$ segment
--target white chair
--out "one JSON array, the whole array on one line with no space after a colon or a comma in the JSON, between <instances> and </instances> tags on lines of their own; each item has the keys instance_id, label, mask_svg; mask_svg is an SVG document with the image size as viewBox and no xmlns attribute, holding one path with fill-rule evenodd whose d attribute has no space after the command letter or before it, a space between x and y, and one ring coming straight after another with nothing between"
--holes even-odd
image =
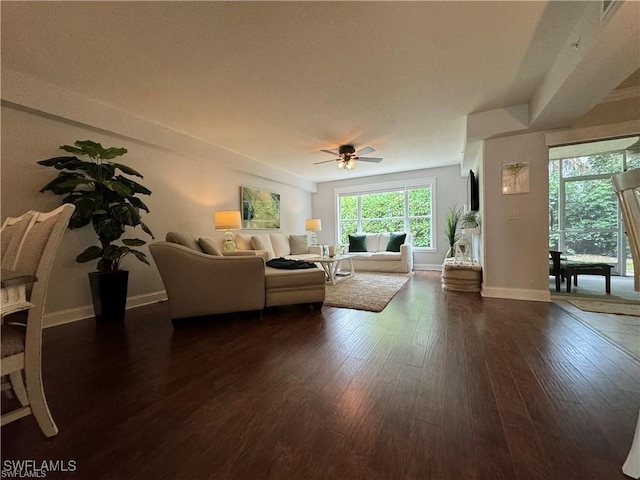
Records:
<instances>
[{"instance_id":1,"label":"white chair","mask_svg":"<svg viewBox=\"0 0 640 480\"><path fill-rule=\"evenodd\" d=\"M619 174L613 175L611 179L615 189L618 198L623 221L632 257L634 269L634 291L640 291L640 169L636 168Z\"/></svg>"},{"instance_id":2,"label":"white chair","mask_svg":"<svg viewBox=\"0 0 640 480\"><path fill-rule=\"evenodd\" d=\"M8 217L2 225L0 232L0 245L1 267L5 269L14 269L18 252L25 234L35 221L35 213L30 211L19 217Z\"/></svg>"},{"instance_id":3,"label":"white chair","mask_svg":"<svg viewBox=\"0 0 640 480\"><path fill-rule=\"evenodd\" d=\"M13 264L13 270L38 277L36 283L27 288L27 298L34 306L26 312L22 312L4 317L1 329L1 360L0 373L3 377L8 374L13 391L22 406L1 416L1 426L9 423L32 413L46 437L57 435L58 430L51 416L44 394L41 371L42 331L44 307L49 277L55 253L75 207L71 204L66 204L48 213L29 212L33 217L18 246ZM26 325L12 322L15 316L26 313ZM15 221L12 225L20 223Z\"/></svg>"},{"instance_id":4,"label":"white chair","mask_svg":"<svg viewBox=\"0 0 640 480\"><path fill-rule=\"evenodd\" d=\"M634 268L634 291L640 291L640 169L637 168L612 176L612 181L618 198L626 233L630 247ZM640 478L640 414L639 416L634 437L628 456L622 468L624 474L636 479Z\"/></svg>"}]
</instances>

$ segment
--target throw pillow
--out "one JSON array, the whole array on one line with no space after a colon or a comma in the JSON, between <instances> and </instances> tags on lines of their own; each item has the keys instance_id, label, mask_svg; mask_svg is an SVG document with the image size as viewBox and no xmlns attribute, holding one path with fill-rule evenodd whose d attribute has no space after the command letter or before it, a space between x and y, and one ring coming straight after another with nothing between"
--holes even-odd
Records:
<instances>
[{"instance_id":1,"label":"throw pillow","mask_svg":"<svg viewBox=\"0 0 640 480\"><path fill-rule=\"evenodd\" d=\"M223 256L222 252L217 248L212 239L208 238L199 238L198 241L199 245L202 249L204 253L215 256Z\"/></svg>"},{"instance_id":2,"label":"throw pillow","mask_svg":"<svg viewBox=\"0 0 640 480\"><path fill-rule=\"evenodd\" d=\"M366 235L349 235L349 252L367 252L366 245Z\"/></svg>"},{"instance_id":3,"label":"throw pillow","mask_svg":"<svg viewBox=\"0 0 640 480\"><path fill-rule=\"evenodd\" d=\"M168 232L166 235L166 241L178 244L192 249L199 252L203 251L200 246L197 239L193 236L188 234L184 234L179 232Z\"/></svg>"},{"instance_id":4,"label":"throw pillow","mask_svg":"<svg viewBox=\"0 0 640 480\"><path fill-rule=\"evenodd\" d=\"M366 234L366 238L365 243L367 253L368 252L378 252L387 245L386 243L381 245L379 239L381 235L377 234Z\"/></svg>"},{"instance_id":5,"label":"throw pillow","mask_svg":"<svg viewBox=\"0 0 640 480\"><path fill-rule=\"evenodd\" d=\"M269 235L272 246L274 251L275 257L285 257L291 254L290 247L290 242L288 236L284 234L280 233L270 233Z\"/></svg>"},{"instance_id":6,"label":"throw pillow","mask_svg":"<svg viewBox=\"0 0 640 480\"><path fill-rule=\"evenodd\" d=\"M290 250L292 255L304 254L308 253L308 239L306 234L304 235L290 235L289 239L290 241Z\"/></svg>"},{"instance_id":7,"label":"throw pillow","mask_svg":"<svg viewBox=\"0 0 640 480\"><path fill-rule=\"evenodd\" d=\"M275 258L275 253L272 246L270 238L268 234L265 235L260 235L252 236L251 239L252 246L254 250L262 250L267 252L268 259Z\"/></svg>"},{"instance_id":8,"label":"throw pillow","mask_svg":"<svg viewBox=\"0 0 640 480\"><path fill-rule=\"evenodd\" d=\"M400 252L400 247L405 241L406 237L406 233L400 234L390 233L390 237L385 251L392 252Z\"/></svg>"},{"instance_id":9,"label":"throw pillow","mask_svg":"<svg viewBox=\"0 0 640 480\"><path fill-rule=\"evenodd\" d=\"M251 235L245 234L235 234L234 236L236 245L236 249L241 250L252 250L252 240Z\"/></svg>"}]
</instances>

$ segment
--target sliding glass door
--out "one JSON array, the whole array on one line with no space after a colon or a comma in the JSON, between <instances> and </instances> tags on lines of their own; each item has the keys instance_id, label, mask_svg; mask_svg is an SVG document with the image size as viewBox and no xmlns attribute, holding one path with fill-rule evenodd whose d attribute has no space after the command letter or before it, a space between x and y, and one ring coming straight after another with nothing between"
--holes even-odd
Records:
<instances>
[{"instance_id":1,"label":"sliding glass door","mask_svg":"<svg viewBox=\"0 0 640 480\"><path fill-rule=\"evenodd\" d=\"M615 265L613 272L622 275L631 275L633 267L614 191L610 179L613 174L640 166L640 156L635 148L624 150L549 160L549 249L561 251L569 259L583 262L606 263Z\"/></svg>"}]
</instances>

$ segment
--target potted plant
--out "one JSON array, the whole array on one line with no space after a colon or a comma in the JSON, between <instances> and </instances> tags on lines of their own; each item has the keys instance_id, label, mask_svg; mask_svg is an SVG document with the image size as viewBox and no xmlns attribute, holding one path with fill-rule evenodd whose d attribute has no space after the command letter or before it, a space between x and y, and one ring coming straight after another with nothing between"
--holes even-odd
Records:
<instances>
[{"instance_id":1,"label":"potted plant","mask_svg":"<svg viewBox=\"0 0 640 480\"><path fill-rule=\"evenodd\" d=\"M447 258L454 256L454 245L458 237L457 231L462 215L462 210L455 205L449 209L445 218L445 234L449 242L450 247L446 255Z\"/></svg>"},{"instance_id":2,"label":"potted plant","mask_svg":"<svg viewBox=\"0 0 640 480\"><path fill-rule=\"evenodd\" d=\"M57 195L65 195L61 202L74 204L76 208L69 222L69 229L81 228L91 223L101 245L91 245L76 257L76 262L83 263L98 259L97 271L88 273L97 321L124 321L128 281L128 271L120 269L123 259L131 255L149 266L145 253L133 248L145 245L145 241L138 238L121 239L121 245L115 244L125 232L126 227L139 227L154 239L153 234L141 219L141 209L148 213L149 209L136 195L150 195L151 191L125 175L143 178L136 170L111 160L127 153L127 149L117 147L105 148L99 143L87 140L74 142L74 146L64 145L58 148L74 155L49 158L36 163L61 171L57 177L42 188L40 192L50 191Z\"/></svg>"},{"instance_id":3,"label":"potted plant","mask_svg":"<svg viewBox=\"0 0 640 480\"><path fill-rule=\"evenodd\" d=\"M480 217L478 212L474 211L468 211L470 212L463 213L460 220L460 224L463 230L463 233L476 232L476 230L480 225Z\"/></svg>"}]
</instances>

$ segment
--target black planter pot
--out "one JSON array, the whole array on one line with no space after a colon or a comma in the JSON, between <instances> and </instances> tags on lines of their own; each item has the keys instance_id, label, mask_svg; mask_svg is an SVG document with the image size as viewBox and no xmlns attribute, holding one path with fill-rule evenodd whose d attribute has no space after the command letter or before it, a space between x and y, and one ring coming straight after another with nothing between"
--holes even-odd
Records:
<instances>
[{"instance_id":1,"label":"black planter pot","mask_svg":"<svg viewBox=\"0 0 640 480\"><path fill-rule=\"evenodd\" d=\"M89 279L96 321L102 323L123 322L125 317L125 311L128 287L128 271L121 270L109 272L89 272Z\"/></svg>"}]
</instances>

